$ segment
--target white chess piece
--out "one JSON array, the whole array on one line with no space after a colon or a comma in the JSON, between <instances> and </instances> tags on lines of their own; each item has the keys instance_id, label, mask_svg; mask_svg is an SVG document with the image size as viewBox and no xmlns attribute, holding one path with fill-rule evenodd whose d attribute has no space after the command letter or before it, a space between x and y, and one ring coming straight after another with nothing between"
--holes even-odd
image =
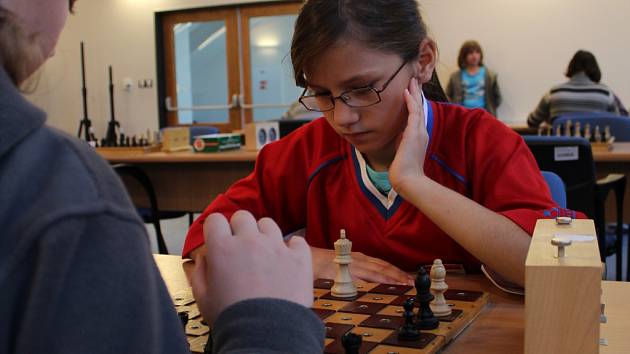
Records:
<instances>
[{"instance_id":1,"label":"white chess piece","mask_svg":"<svg viewBox=\"0 0 630 354\"><path fill-rule=\"evenodd\" d=\"M446 271L440 259L436 259L434 262L430 272L431 282L431 292L435 299L430 303L430 307L436 317L440 317L449 316L452 312L452 310L445 301L444 292L449 288L445 281Z\"/></svg>"},{"instance_id":2,"label":"white chess piece","mask_svg":"<svg viewBox=\"0 0 630 354\"><path fill-rule=\"evenodd\" d=\"M349 265L352 261L351 256L351 252L352 242L346 238L345 231L343 228L340 232L340 239L335 242L334 244L336 255L334 262L338 264L336 276L334 280L334 284L331 290L331 296L338 297L345 298L357 296L357 289L352 279L349 269Z\"/></svg>"}]
</instances>

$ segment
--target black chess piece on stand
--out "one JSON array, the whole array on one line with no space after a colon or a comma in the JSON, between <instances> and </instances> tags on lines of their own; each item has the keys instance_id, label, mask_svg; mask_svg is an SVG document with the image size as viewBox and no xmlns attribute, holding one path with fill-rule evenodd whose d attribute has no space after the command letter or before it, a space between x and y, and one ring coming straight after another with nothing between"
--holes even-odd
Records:
<instances>
[{"instance_id":1,"label":"black chess piece on stand","mask_svg":"<svg viewBox=\"0 0 630 354\"><path fill-rule=\"evenodd\" d=\"M342 345L346 354L359 354L359 350L361 346L362 342L362 338L360 335L350 332L348 332L343 335L341 339Z\"/></svg>"},{"instance_id":2,"label":"black chess piece on stand","mask_svg":"<svg viewBox=\"0 0 630 354\"><path fill-rule=\"evenodd\" d=\"M429 275L423 267L420 267L415 279L415 285L417 294L416 296L416 300L419 304L419 308L416 323L416 328L423 330L429 330L437 328L439 325L439 320L434 315L430 307L430 303L434 298L430 291L431 281Z\"/></svg>"},{"instance_id":3,"label":"black chess piece on stand","mask_svg":"<svg viewBox=\"0 0 630 354\"><path fill-rule=\"evenodd\" d=\"M403 318L405 318L405 324L399 329L398 334L398 339L402 341L411 341L419 339L421 334L419 330L416 328L416 324L414 322L414 317L415 315L413 311L415 299L413 297L406 300L403 306L404 310Z\"/></svg>"}]
</instances>

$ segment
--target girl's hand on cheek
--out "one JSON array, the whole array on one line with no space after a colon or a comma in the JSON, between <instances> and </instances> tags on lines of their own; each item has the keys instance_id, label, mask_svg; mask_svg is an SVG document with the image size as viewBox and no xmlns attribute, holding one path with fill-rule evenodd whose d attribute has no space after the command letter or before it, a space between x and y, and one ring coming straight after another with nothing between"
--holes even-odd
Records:
<instances>
[{"instance_id":1,"label":"girl's hand on cheek","mask_svg":"<svg viewBox=\"0 0 630 354\"><path fill-rule=\"evenodd\" d=\"M408 118L407 125L400 139L395 157L389 169L389 177L391 185L397 192L403 196L406 190L424 176L423 166L429 139L425 124L421 91L417 80L414 76L410 81L408 89L405 90L404 96L408 112Z\"/></svg>"}]
</instances>

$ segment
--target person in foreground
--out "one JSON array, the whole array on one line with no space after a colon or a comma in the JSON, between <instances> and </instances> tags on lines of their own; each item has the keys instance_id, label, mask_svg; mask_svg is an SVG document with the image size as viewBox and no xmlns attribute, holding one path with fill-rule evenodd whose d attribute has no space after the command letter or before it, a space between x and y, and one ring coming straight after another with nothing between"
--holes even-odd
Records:
<instances>
[{"instance_id":1,"label":"person in foreground","mask_svg":"<svg viewBox=\"0 0 630 354\"><path fill-rule=\"evenodd\" d=\"M351 272L355 278L378 283L413 283L409 272L438 258L447 263L463 264L468 271L478 272L482 263L514 284L523 284L526 253L537 219L559 215L576 215L571 211L557 208L533 157L521 137L485 111L444 103L445 97L435 74L438 46L428 35L415 0L308 0L297 17L291 52L296 83L305 88L300 101L307 109L322 112L324 117L309 123L278 142L268 145L259 153L253 173L235 184L214 200L190 228L182 255L201 262L205 256L203 225L209 214L220 213L227 217L242 209L249 211L257 218L268 217L277 222L284 236L302 230L312 252L314 278L335 278L333 243L339 238L339 230L344 228L353 245Z\"/></svg>"},{"instance_id":2,"label":"person in foreground","mask_svg":"<svg viewBox=\"0 0 630 354\"><path fill-rule=\"evenodd\" d=\"M169 295L151 254L145 226L138 216L116 174L87 144L45 125L45 114L28 102L17 89L52 53L68 13L74 5L74 0L0 0L0 186L0 230L0 353L189 353L184 332ZM224 241L221 250L231 250L232 261L245 267L237 269L214 263L206 283L216 286L203 294L201 307L205 315L213 320L217 339L215 353L234 353L246 347L248 352L284 352L321 353L323 346L323 329L320 322L306 307L280 300L252 300L265 296L273 296L309 305L306 294L312 295L310 254L308 248L297 240L290 244L283 254L273 259L290 269L268 273L262 271L276 263L253 262L249 252L239 254ZM299 320L303 324L292 329L296 345L287 348L283 333L274 333L263 340L249 334L282 327ZM255 279L266 286L259 286L252 279L251 288L235 287L231 280L248 279L249 269L257 270ZM260 220L261 230L266 239L281 238L268 221ZM253 220L231 221L235 230L250 230ZM233 239L247 249L253 232ZM262 250L280 252L276 244L265 242ZM280 317L260 315L279 307ZM197 277L194 284L207 284ZM219 227L225 229L226 224L214 221ZM247 323L247 327L238 329L240 323ZM298 285L294 279L305 279Z\"/></svg>"}]
</instances>

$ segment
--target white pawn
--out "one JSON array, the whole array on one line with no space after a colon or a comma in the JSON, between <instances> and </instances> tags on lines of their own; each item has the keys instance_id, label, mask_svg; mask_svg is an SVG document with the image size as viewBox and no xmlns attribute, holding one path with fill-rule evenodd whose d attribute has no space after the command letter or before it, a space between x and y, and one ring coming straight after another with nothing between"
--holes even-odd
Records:
<instances>
[{"instance_id":1,"label":"white pawn","mask_svg":"<svg viewBox=\"0 0 630 354\"><path fill-rule=\"evenodd\" d=\"M335 242L334 244L336 255L334 262L338 264L336 277L335 277L333 286L331 290L331 295L335 297L339 297L343 298L354 297L357 295L357 289L352 279L349 269L349 265L352 261L351 256L351 252L352 242L346 238L345 231L343 228L340 232L340 239Z\"/></svg>"},{"instance_id":2,"label":"white pawn","mask_svg":"<svg viewBox=\"0 0 630 354\"><path fill-rule=\"evenodd\" d=\"M431 282L431 286L430 290L435 299L430 304L430 308L436 317L442 317L449 316L452 312L452 310L445 301L444 292L449 288L445 281L446 271L440 259L436 259L434 262L430 272Z\"/></svg>"}]
</instances>

